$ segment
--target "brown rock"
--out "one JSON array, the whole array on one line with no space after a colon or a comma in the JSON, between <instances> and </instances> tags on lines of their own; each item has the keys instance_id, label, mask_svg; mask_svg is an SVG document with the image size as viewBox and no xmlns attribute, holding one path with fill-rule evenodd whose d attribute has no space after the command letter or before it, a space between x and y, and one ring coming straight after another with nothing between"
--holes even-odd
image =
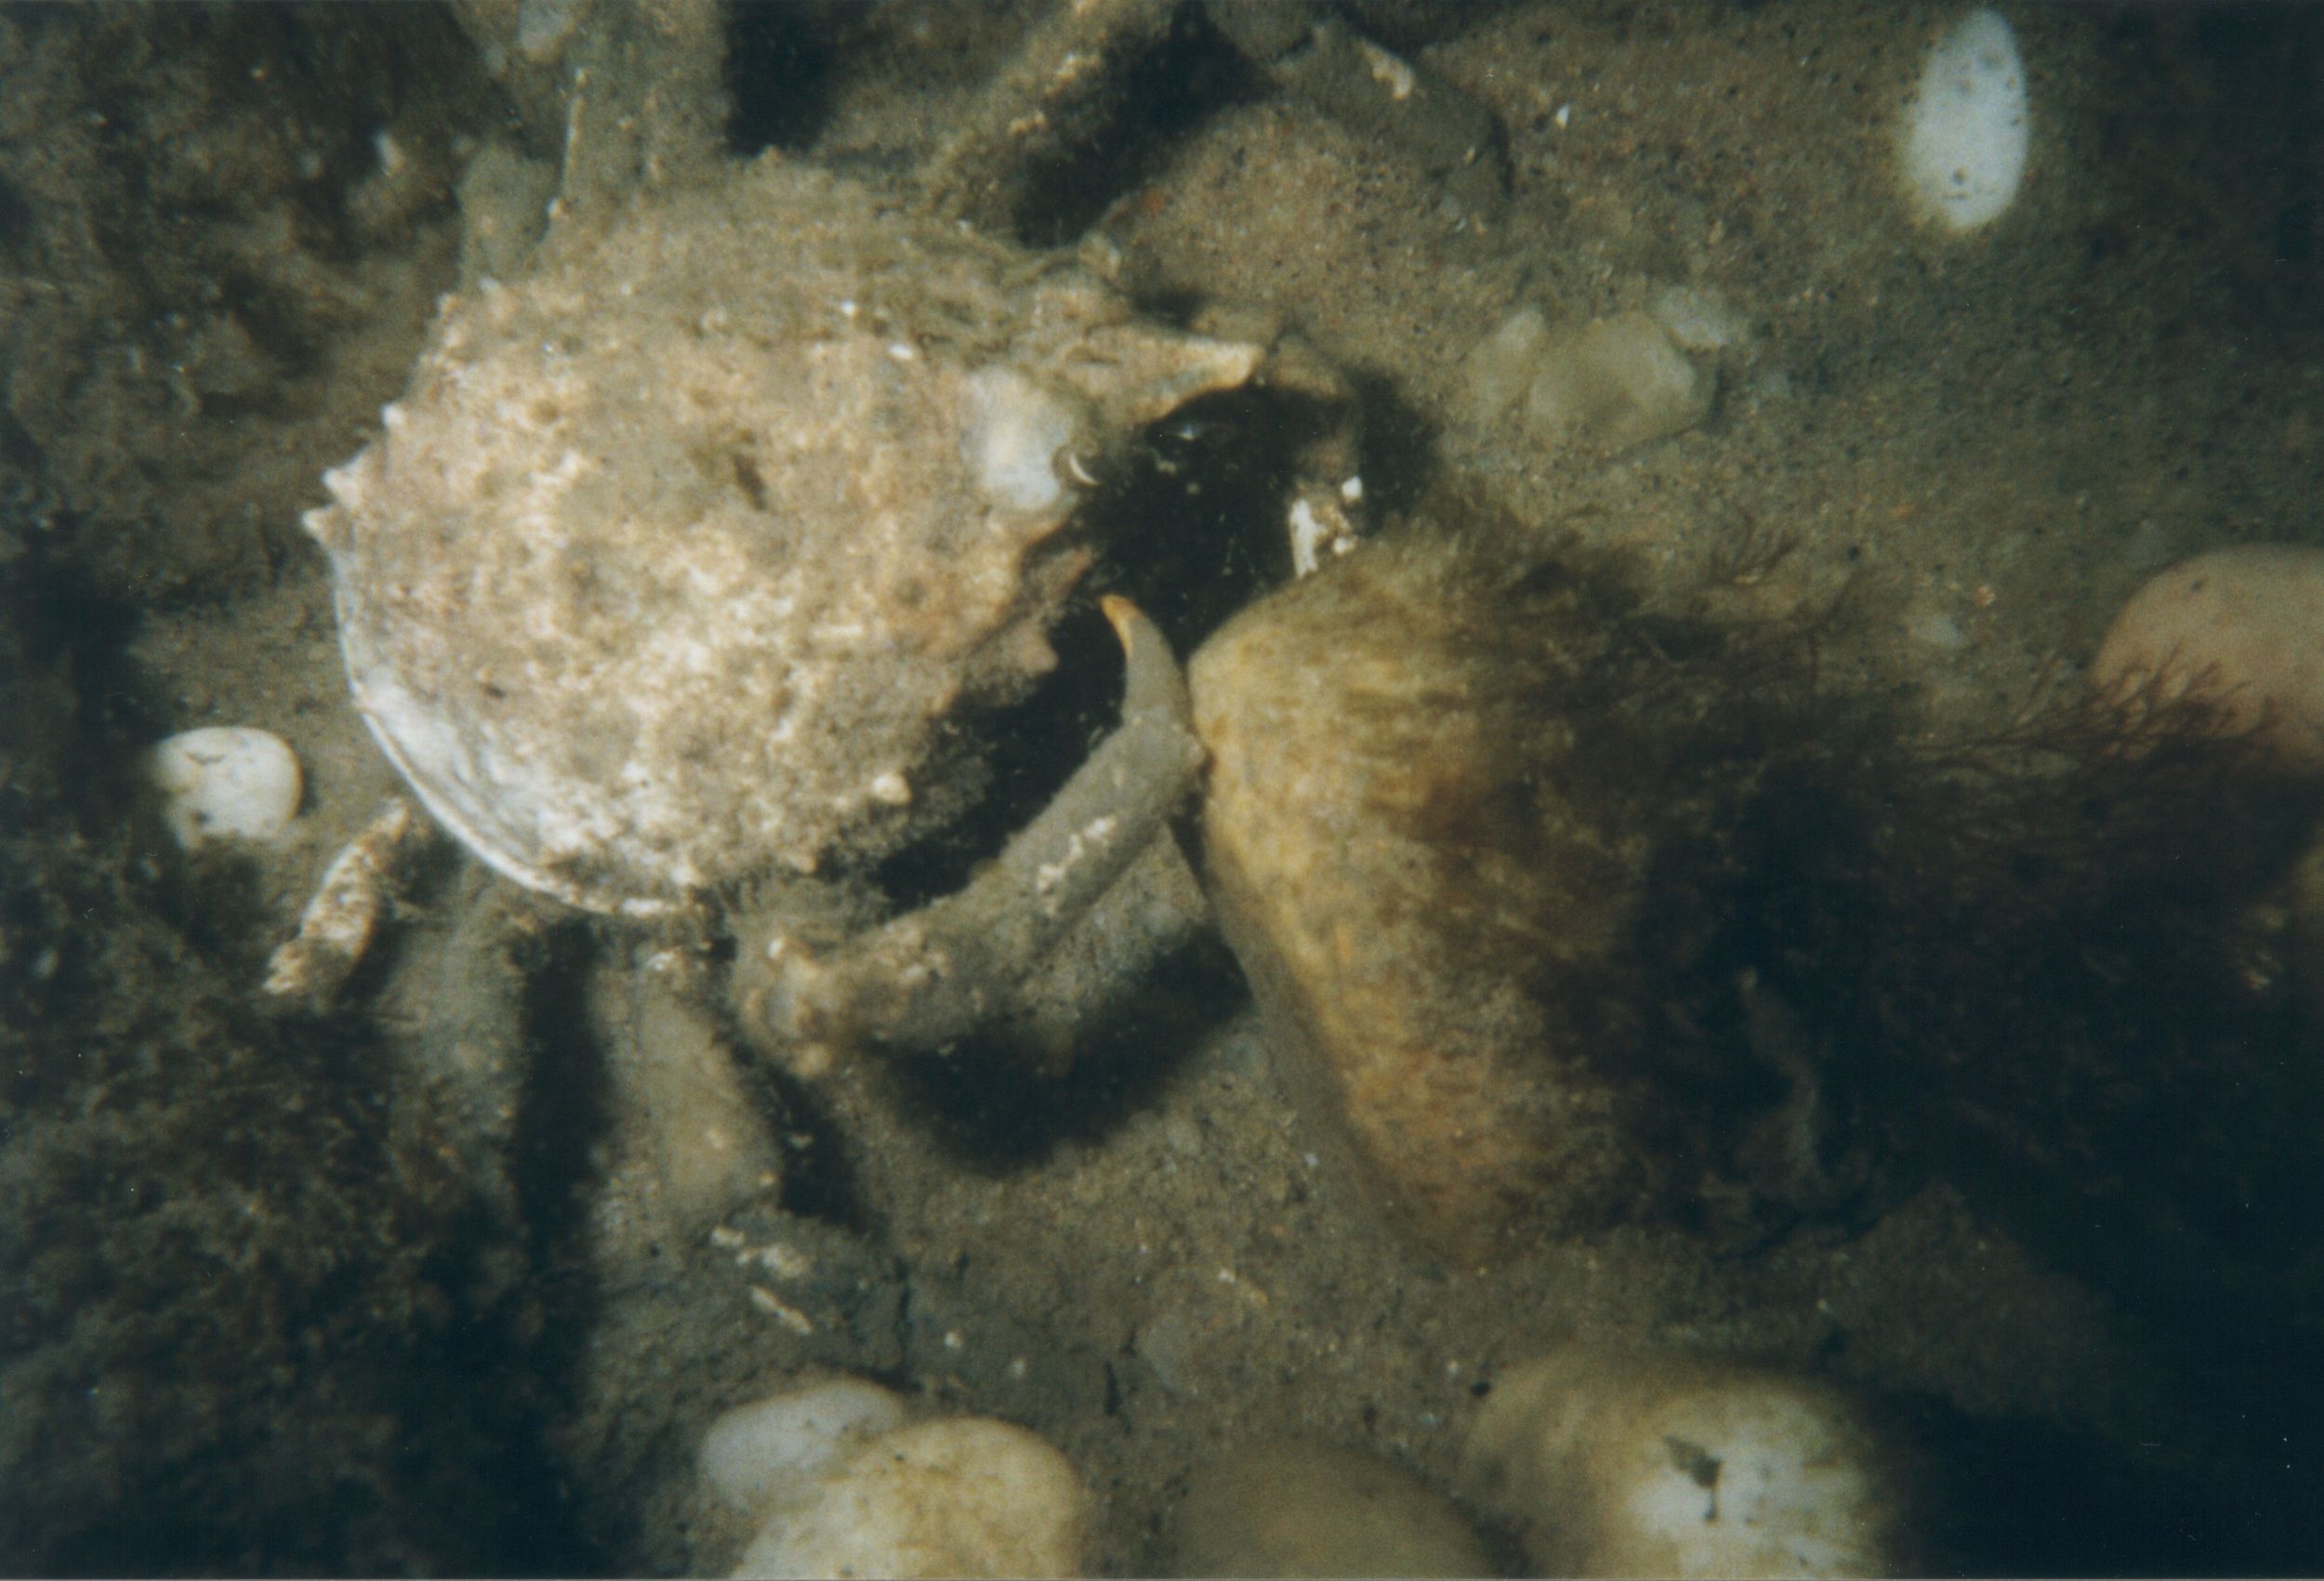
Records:
<instances>
[{"instance_id":1,"label":"brown rock","mask_svg":"<svg viewBox=\"0 0 2324 1581\"><path fill-rule=\"evenodd\" d=\"M1203 825L1208 882L1274 1035L1290 1087L1396 1218L1459 1257L1479 1256L1521 1209L1538 1206L1553 1232L1607 1221L1635 1194L1640 1169L1627 1140L1620 1058L1631 1021L1627 933L1640 889L1639 853L1619 823L1580 810L1574 795L1603 781L1559 707L1561 676L1588 640L1577 603L1556 592L1504 585L1457 558L1383 543L1372 545L1238 615L1198 653L1190 670L1197 731L1212 757Z\"/></svg>"}]
</instances>

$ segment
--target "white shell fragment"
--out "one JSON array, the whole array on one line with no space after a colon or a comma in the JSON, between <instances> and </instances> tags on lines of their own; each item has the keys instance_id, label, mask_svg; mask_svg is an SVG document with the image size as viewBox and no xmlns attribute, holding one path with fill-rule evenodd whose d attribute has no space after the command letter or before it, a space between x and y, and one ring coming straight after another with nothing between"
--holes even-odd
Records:
<instances>
[{"instance_id":1,"label":"white shell fragment","mask_svg":"<svg viewBox=\"0 0 2324 1581\"><path fill-rule=\"evenodd\" d=\"M1983 7L1967 14L1940 38L1926 60L1915 96L1906 111L1899 141L1899 175L1916 216L1950 232L1966 233L1996 221L2014 202L2026 169L2029 144L2029 113L2025 74L2011 27L1998 12Z\"/></svg>"},{"instance_id":2,"label":"white shell fragment","mask_svg":"<svg viewBox=\"0 0 2324 1581\"><path fill-rule=\"evenodd\" d=\"M250 727L204 727L171 736L153 748L149 762L150 777L165 796L164 816L179 847L192 851L218 840L270 841L281 836L297 813L303 790L299 762L285 743L269 731Z\"/></svg>"}]
</instances>

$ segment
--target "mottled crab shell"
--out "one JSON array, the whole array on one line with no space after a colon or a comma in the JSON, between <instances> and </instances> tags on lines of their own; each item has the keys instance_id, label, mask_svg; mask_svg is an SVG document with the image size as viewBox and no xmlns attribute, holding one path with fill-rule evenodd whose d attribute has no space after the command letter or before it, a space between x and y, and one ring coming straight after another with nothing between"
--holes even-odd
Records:
<instances>
[{"instance_id":1,"label":"mottled crab shell","mask_svg":"<svg viewBox=\"0 0 2324 1581\"><path fill-rule=\"evenodd\" d=\"M325 480L333 501L305 520L330 557L350 684L366 722L431 812L494 867L533 888L593 909L647 915L754 874L879 858L957 813L979 782L971 732L943 728L957 709L1010 699L1056 662L1044 634L1088 558L1063 528L1090 459L1119 434L1253 374L1261 350L1144 324L1096 280L891 205L856 186L770 156L713 187L651 203L596 233L552 236L540 267L524 281L448 298L406 395L385 410L379 439Z\"/></svg>"}]
</instances>

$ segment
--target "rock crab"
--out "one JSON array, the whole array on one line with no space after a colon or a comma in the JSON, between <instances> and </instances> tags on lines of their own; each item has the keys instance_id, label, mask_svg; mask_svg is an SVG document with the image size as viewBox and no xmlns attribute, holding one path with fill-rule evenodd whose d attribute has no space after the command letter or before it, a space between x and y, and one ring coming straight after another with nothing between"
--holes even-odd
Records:
<instances>
[{"instance_id":1,"label":"rock crab","mask_svg":"<svg viewBox=\"0 0 2324 1581\"><path fill-rule=\"evenodd\" d=\"M1046 635L1093 558L1071 529L1076 507L1127 438L1199 396L1267 379L1339 401L1335 375L1275 337L1199 334L1146 321L1085 260L1030 253L969 229L959 199L1093 62L1080 7L1036 35L996 92L1024 98L1022 115L980 114L905 191L880 191L773 152L737 167L712 159L625 196L574 141L586 121L576 72L563 193L529 273L449 296L405 396L384 410L378 439L325 480L333 499L306 519L329 558L350 691L371 731L434 818L493 868L534 890L609 916L727 919L740 941L733 996L751 1034L811 1072L845 1042L935 1047L971 1028L1143 848L1198 766L1177 665L1160 633L1124 599L1104 603L1129 662L1122 726L1008 851L963 892L869 931L846 879L957 818L982 790L979 712L1019 697L1058 661ZM387 856L357 842L275 967L278 992L311 986L317 960L362 947ZM1307 547L1351 534L1353 437L1340 430L1307 459L1292 516ZM382 848L413 823L391 812L364 837Z\"/></svg>"}]
</instances>

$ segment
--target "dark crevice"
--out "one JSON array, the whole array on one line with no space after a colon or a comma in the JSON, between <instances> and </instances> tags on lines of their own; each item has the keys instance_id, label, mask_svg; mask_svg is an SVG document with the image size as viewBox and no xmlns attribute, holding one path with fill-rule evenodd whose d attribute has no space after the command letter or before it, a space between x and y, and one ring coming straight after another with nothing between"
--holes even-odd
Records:
<instances>
[{"instance_id":1,"label":"dark crevice","mask_svg":"<svg viewBox=\"0 0 2324 1581\"><path fill-rule=\"evenodd\" d=\"M1100 550L1101 563L1050 635L1060 663L1022 702L953 721L986 747L991 772L988 793L968 819L883 864L875 877L897 906L905 909L956 890L1049 803L1118 718L1123 667L1118 640L1097 609L1098 593L1121 593L1139 604L1169 636L1182 660L1236 609L1291 574L1284 515L1289 482L1287 460L1325 419L1312 403L1265 391L1227 392L1190 403L1127 446L1073 528Z\"/></svg>"},{"instance_id":2,"label":"dark crevice","mask_svg":"<svg viewBox=\"0 0 2324 1581\"><path fill-rule=\"evenodd\" d=\"M726 138L730 152L746 160L771 148L797 152L811 145L827 112L838 53L838 25L842 19L831 6L791 0L734 0L725 9L726 81L731 105Z\"/></svg>"},{"instance_id":3,"label":"dark crevice","mask_svg":"<svg viewBox=\"0 0 2324 1581\"><path fill-rule=\"evenodd\" d=\"M1263 99L1273 90L1262 75L1192 5L1181 6L1165 35L1144 58L1124 67L1111 91L1115 96L1103 127L1088 142L1029 172L1017 204L1013 228L1025 244L1038 249L1067 246L1090 228L1115 202L1155 178L1189 131L1225 107Z\"/></svg>"},{"instance_id":4,"label":"dark crevice","mask_svg":"<svg viewBox=\"0 0 2324 1581\"><path fill-rule=\"evenodd\" d=\"M1074 1066L1063 1076L1052 1076L1039 1060L1010 1045L1004 1028L981 1033L941 1053L888 1061L883 1086L924 1126L956 1166L983 1174L1005 1174L1037 1166L1065 1142L1101 1138L1132 1114L1151 1110L1188 1053L1200 1046L1204 1034L1239 1008L1245 997L1235 964L1218 942L1205 938L1182 946L1151 968L1135 989L1119 996L1098 1023L1078 1032Z\"/></svg>"}]
</instances>

